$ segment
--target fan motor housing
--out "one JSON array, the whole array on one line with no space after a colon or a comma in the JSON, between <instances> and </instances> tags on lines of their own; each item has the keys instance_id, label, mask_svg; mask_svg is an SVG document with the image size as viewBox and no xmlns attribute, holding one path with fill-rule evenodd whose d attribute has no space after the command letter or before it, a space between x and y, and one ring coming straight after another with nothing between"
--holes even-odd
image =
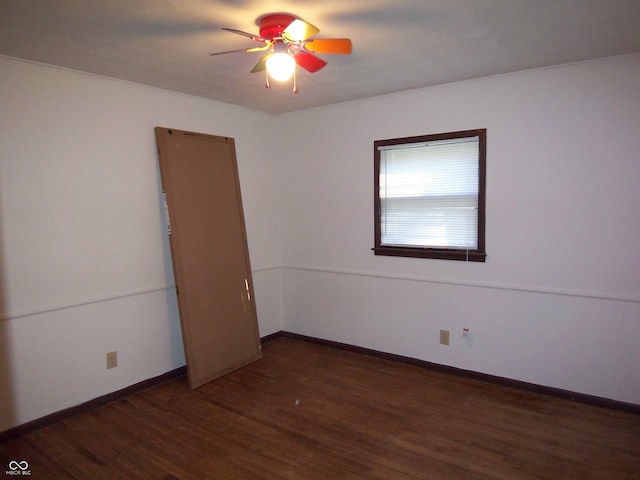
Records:
<instances>
[{"instance_id":1,"label":"fan motor housing","mask_svg":"<svg viewBox=\"0 0 640 480\"><path fill-rule=\"evenodd\" d=\"M259 32L261 37L271 40L278 37L281 37L283 32L295 19L293 16L284 14L270 14L264 16L259 19L259 24L260 28Z\"/></svg>"}]
</instances>

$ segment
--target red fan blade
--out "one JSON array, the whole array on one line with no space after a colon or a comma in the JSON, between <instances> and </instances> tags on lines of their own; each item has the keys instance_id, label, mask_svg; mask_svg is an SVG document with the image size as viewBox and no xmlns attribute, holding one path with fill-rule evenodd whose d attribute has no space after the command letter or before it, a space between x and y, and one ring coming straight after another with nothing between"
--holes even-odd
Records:
<instances>
[{"instance_id":1,"label":"red fan blade","mask_svg":"<svg viewBox=\"0 0 640 480\"><path fill-rule=\"evenodd\" d=\"M252 40L260 42L264 42L267 40L266 39L257 35L230 28L228 28L222 27L222 31L223 30L243 36L251 39Z\"/></svg>"},{"instance_id":2,"label":"red fan blade","mask_svg":"<svg viewBox=\"0 0 640 480\"><path fill-rule=\"evenodd\" d=\"M331 54L350 54L352 51L352 44L350 39L314 39L304 42L303 48L306 50L313 53L318 53L322 54L326 53Z\"/></svg>"},{"instance_id":3,"label":"red fan blade","mask_svg":"<svg viewBox=\"0 0 640 480\"><path fill-rule=\"evenodd\" d=\"M282 37L288 42L298 42L306 40L313 36L319 32L318 28L300 19L296 19L290 23L282 33Z\"/></svg>"},{"instance_id":4,"label":"red fan blade","mask_svg":"<svg viewBox=\"0 0 640 480\"><path fill-rule=\"evenodd\" d=\"M272 54L271 53L266 55L255 65L251 71L251 73L255 73L263 71L266 69L266 63L268 59Z\"/></svg>"},{"instance_id":5,"label":"red fan blade","mask_svg":"<svg viewBox=\"0 0 640 480\"><path fill-rule=\"evenodd\" d=\"M322 68L327 65L327 62L312 54L304 51L298 51L294 56L296 63L303 68L312 73L316 72Z\"/></svg>"}]
</instances>

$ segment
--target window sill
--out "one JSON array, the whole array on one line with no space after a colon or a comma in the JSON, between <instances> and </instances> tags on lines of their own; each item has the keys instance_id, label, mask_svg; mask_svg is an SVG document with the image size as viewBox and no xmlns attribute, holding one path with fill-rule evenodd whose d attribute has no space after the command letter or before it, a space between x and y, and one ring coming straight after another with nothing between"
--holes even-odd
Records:
<instances>
[{"instance_id":1,"label":"window sill","mask_svg":"<svg viewBox=\"0 0 640 480\"><path fill-rule=\"evenodd\" d=\"M486 253L475 250L470 251L464 250L447 249L425 248L380 246L372 249L376 255L425 258L451 260L475 262L486 262Z\"/></svg>"}]
</instances>

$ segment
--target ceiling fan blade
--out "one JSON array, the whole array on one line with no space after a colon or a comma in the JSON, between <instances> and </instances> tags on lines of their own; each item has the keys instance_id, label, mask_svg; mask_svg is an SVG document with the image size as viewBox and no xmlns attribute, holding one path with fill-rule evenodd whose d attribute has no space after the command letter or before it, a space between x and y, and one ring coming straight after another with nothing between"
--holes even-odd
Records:
<instances>
[{"instance_id":1,"label":"ceiling fan blade","mask_svg":"<svg viewBox=\"0 0 640 480\"><path fill-rule=\"evenodd\" d=\"M270 54L265 55L253 68L250 73L255 73L263 71L265 71L266 67L266 63L268 59L268 58L272 56L271 52Z\"/></svg>"},{"instance_id":2,"label":"ceiling fan blade","mask_svg":"<svg viewBox=\"0 0 640 480\"><path fill-rule=\"evenodd\" d=\"M210 56L214 56L232 53L245 52L253 52L266 50L270 46L266 45L265 46L249 48L245 49L239 49L227 51L217 52L211 53Z\"/></svg>"},{"instance_id":3,"label":"ceiling fan blade","mask_svg":"<svg viewBox=\"0 0 640 480\"><path fill-rule=\"evenodd\" d=\"M352 44L351 39L315 39L304 41L304 49L312 53L318 53L322 54L326 53L331 54L350 54L352 51Z\"/></svg>"},{"instance_id":4,"label":"ceiling fan blade","mask_svg":"<svg viewBox=\"0 0 640 480\"><path fill-rule=\"evenodd\" d=\"M306 40L320 32L318 28L300 19L296 19L290 23L282 33L282 37L288 42L300 42Z\"/></svg>"},{"instance_id":5,"label":"ceiling fan blade","mask_svg":"<svg viewBox=\"0 0 640 480\"><path fill-rule=\"evenodd\" d=\"M222 27L222 31L223 30L243 36L251 39L252 40L260 42L265 42L266 40L267 39L261 37L258 35L256 35L242 31L235 29L230 28Z\"/></svg>"},{"instance_id":6,"label":"ceiling fan blade","mask_svg":"<svg viewBox=\"0 0 640 480\"><path fill-rule=\"evenodd\" d=\"M294 59L299 66L312 73L316 72L322 68L327 65L327 62L312 54L301 50L294 55Z\"/></svg>"},{"instance_id":7,"label":"ceiling fan blade","mask_svg":"<svg viewBox=\"0 0 640 480\"><path fill-rule=\"evenodd\" d=\"M250 48L245 51L249 52L254 52L263 51L268 49L272 46L271 45L268 41L267 44L263 46L256 47Z\"/></svg>"}]
</instances>

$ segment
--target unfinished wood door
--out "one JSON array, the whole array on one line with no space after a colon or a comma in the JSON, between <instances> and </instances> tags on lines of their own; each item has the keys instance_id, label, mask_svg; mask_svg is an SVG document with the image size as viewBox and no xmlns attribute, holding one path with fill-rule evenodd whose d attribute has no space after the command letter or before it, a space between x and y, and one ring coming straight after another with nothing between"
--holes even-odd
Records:
<instances>
[{"instance_id":1,"label":"unfinished wood door","mask_svg":"<svg viewBox=\"0 0 640 480\"><path fill-rule=\"evenodd\" d=\"M261 351L236 159L234 139L156 127L155 132L162 183L168 214L168 227L189 383L192 389L260 358Z\"/></svg>"}]
</instances>

